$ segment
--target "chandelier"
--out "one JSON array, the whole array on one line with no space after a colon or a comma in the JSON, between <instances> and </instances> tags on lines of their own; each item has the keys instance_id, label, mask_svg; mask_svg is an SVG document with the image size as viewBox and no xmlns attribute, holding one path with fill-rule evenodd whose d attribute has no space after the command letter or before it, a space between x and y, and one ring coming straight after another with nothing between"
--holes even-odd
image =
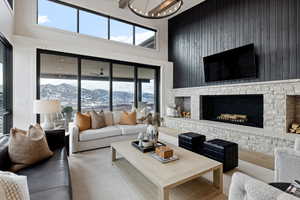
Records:
<instances>
[{"instance_id":1,"label":"chandelier","mask_svg":"<svg viewBox=\"0 0 300 200\"><path fill-rule=\"evenodd\" d=\"M129 9L134 13L139 16L146 18L156 19L168 17L174 14L180 9L183 4L183 0L130 0L128 4Z\"/></svg>"}]
</instances>

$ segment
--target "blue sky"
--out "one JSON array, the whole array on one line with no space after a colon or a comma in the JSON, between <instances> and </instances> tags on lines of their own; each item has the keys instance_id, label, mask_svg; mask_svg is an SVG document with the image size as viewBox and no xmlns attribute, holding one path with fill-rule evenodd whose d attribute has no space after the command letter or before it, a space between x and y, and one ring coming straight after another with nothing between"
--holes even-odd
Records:
<instances>
[{"instance_id":1,"label":"blue sky","mask_svg":"<svg viewBox=\"0 0 300 200\"><path fill-rule=\"evenodd\" d=\"M73 32L77 32L77 9L73 8L59 4L46 0L39 0L38 13L38 24L46 26L53 27ZM108 22L107 18L83 11L80 11L80 25L79 29L81 34L84 34L98 37L107 39L108 27ZM132 44L133 40L133 30L132 25L127 24L122 22L111 19L111 40L120 41L126 43ZM155 33L142 28L136 28L136 44L139 44L149 38L153 36Z\"/></svg>"}]
</instances>

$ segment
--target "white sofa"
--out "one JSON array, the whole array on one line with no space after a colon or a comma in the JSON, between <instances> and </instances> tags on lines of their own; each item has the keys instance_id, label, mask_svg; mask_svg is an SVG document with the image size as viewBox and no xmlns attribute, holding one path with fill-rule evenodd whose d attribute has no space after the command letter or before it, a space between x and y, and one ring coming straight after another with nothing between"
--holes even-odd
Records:
<instances>
[{"instance_id":1,"label":"white sofa","mask_svg":"<svg viewBox=\"0 0 300 200\"><path fill-rule=\"evenodd\" d=\"M295 197L280 190L263 182L262 182L244 174L238 172L233 175L230 187L229 194L229 200L299 200L299 198Z\"/></svg>"},{"instance_id":2,"label":"white sofa","mask_svg":"<svg viewBox=\"0 0 300 200\"><path fill-rule=\"evenodd\" d=\"M119 122L120 112L117 111L112 113L113 115L113 125L109 126L99 129L91 129L80 132L78 126L74 123L69 123L70 145L70 152L75 153L83 151L95 149L104 147L108 147L113 142L119 141L123 140L136 139L138 134L141 132L145 133L147 129L147 125L143 124L131 125L120 125Z\"/></svg>"},{"instance_id":3,"label":"white sofa","mask_svg":"<svg viewBox=\"0 0 300 200\"><path fill-rule=\"evenodd\" d=\"M296 139L294 147L294 149L288 148L279 148L275 149L275 177L274 181L277 182L294 182L294 180L300 180L300 139Z\"/></svg>"}]
</instances>

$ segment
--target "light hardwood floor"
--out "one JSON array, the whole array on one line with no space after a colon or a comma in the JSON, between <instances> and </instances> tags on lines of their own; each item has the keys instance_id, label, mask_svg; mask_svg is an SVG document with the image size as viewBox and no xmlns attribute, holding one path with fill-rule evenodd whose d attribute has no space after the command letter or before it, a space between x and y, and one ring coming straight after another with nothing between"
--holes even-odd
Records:
<instances>
[{"instance_id":1,"label":"light hardwood floor","mask_svg":"<svg viewBox=\"0 0 300 200\"><path fill-rule=\"evenodd\" d=\"M111 153L109 148L106 148L97 150L81 153L70 156L70 161L71 177L73 190L74 200L156 200L158 196L158 188L153 184L129 163L124 159L119 159L113 166L111 163ZM202 178L187 183L173 189L170 194L171 200L224 200L228 198L224 195L217 195L217 192L206 179L211 180L212 178L212 174L207 174ZM273 171L241 160L238 168L224 174L224 190L225 194L228 194L232 174L236 171L240 171L266 182L272 181L273 177Z\"/></svg>"}]
</instances>

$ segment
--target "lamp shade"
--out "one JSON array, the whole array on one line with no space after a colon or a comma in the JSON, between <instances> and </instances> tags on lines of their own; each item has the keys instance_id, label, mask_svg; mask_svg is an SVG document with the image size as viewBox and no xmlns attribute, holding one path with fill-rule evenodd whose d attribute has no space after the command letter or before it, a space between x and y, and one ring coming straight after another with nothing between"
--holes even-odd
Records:
<instances>
[{"instance_id":1,"label":"lamp shade","mask_svg":"<svg viewBox=\"0 0 300 200\"><path fill-rule=\"evenodd\" d=\"M61 111L61 106L60 101L56 100L35 100L34 105L34 110L33 112L37 114L43 114L56 113Z\"/></svg>"}]
</instances>

